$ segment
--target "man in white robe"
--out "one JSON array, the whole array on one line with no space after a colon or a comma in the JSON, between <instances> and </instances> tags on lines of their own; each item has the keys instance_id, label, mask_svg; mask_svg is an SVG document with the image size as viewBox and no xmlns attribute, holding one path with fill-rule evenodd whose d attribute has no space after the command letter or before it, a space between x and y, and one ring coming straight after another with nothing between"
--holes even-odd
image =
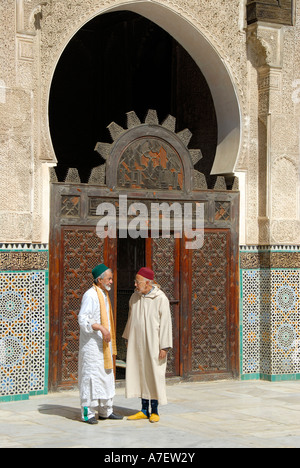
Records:
<instances>
[{"instance_id":1,"label":"man in white robe","mask_svg":"<svg viewBox=\"0 0 300 468\"><path fill-rule=\"evenodd\" d=\"M112 314L110 301L108 296L108 292L111 288L113 281L112 271L106 266L102 264L94 268L92 272L94 280L94 284L83 296L81 307L78 317L80 329L79 369L79 382L82 420L90 424L97 424L98 422L95 416L97 407L98 409L99 419L121 419L123 418L113 413L113 398L115 394L115 383L112 354L112 337L114 331ZM108 358L108 365L105 365L105 359L106 353Z\"/></svg>"},{"instance_id":2,"label":"man in white robe","mask_svg":"<svg viewBox=\"0 0 300 468\"><path fill-rule=\"evenodd\" d=\"M152 270L144 267L137 273L135 281L136 290L129 300L129 315L123 336L127 341L126 378L126 398L140 397L142 401L142 410L127 419L131 420L148 419L152 422L159 422L158 404L167 405L165 374L166 372L168 350L173 347L172 338L172 325L169 301L165 294L160 290L159 286L153 283L154 275Z\"/></svg>"}]
</instances>

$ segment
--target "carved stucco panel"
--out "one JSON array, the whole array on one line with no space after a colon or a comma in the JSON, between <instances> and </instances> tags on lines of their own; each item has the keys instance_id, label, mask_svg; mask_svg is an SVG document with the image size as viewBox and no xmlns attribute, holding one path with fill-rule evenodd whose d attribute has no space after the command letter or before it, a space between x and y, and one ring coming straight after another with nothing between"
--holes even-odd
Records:
<instances>
[{"instance_id":1,"label":"carved stucco panel","mask_svg":"<svg viewBox=\"0 0 300 468\"><path fill-rule=\"evenodd\" d=\"M0 212L23 212L30 211L31 173L31 144L30 137L22 136L18 136L0 135L0 148L1 166L0 189Z\"/></svg>"},{"instance_id":2,"label":"carved stucco panel","mask_svg":"<svg viewBox=\"0 0 300 468\"><path fill-rule=\"evenodd\" d=\"M248 217L246 228L246 242L250 244L258 245L259 243L259 239L258 222L257 218L249 219Z\"/></svg>"},{"instance_id":3,"label":"carved stucco panel","mask_svg":"<svg viewBox=\"0 0 300 468\"><path fill-rule=\"evenodd\" d=\"M300 241L300 221L295 219L291 220L273 220L271 227L271 240L270 238L272 244L292 244L299 245Z\"/></svg>"},{"instance_id":4,"label":"carved stucco panel","mask_svg":"<svg viewBox=\"0 0 300 468\"><path fill-rule=\"evenodd\" d=\"M27 242L31 242L32 236L32 217L31 213L12 213L8 212L4 213L0 212L0 239L10 243L21 242L19 243Z\"/></svg>"},{"instance_id":5,"label":"carved stucco panel","mask_svg":"<svg viewBox=\"0 0 300 468\"><path fill-rule=\"evenodd\" d=\"M272 151L276 154L293 154L298 153L299 149L299 118L293 118L289 115L276 115L272 117Z\"/></svg>"},{"instance_id":6,"label":"carved stucco panel","mask_svg":"<svg viewBox=\"0 0 300 468\"><path fill-rule=\"evenodd\" d=\"M15 9L14 0L5 0L0 2L0 16L1 20L0 37L1 41L0 52L0 79L4 80L7 86L12 88L15 84L15 40L14 42L15 35Z\"/></svg>"},{"instance_id":7,"label":"carved stucco panel","mask_svg":"<svg viewBox=\"0 0 300 468\"><path fill-rule=\"evenodd\" d=\"M19 88L8 88L6 85L5 89L4 98L0 102L0 128L2 132L12 131L20 133L30 134L31 126L32 93L28 90L23 90Z\"/></svg>"},{"instance_id":8,"label":"carved stucco panel","mask_svg":"<svg viewBox=\"0 0 300 468\"><path fill-rule=\"evenodd\" d=\"M288 219L292 220L298 218L299 203L298 196L298 187L299 171L297 165L298 154L294 159L294 160L284 156L277 158L274 162L272 169L272 218L277 219L284 220ZM288 190L282 190L283 186L288 186Z\"/></svg>"}]
</instances>

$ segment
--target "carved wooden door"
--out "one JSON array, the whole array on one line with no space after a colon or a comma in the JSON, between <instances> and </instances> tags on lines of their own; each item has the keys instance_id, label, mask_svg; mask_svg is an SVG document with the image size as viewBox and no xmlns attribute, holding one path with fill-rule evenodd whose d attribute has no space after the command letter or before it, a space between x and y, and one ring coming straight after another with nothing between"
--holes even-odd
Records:
<instances>
[{"instance_id":1,"label":"carved wooden door","mask_svg":"<svg viewBox=\"0 0 300 468\"><path fill-rule=\"evenodd\" d=\"M191 330L191 338L192 344L190 374L206 374L208 378L210 374L218 374L231 375L235 369L231 360L231 344L234 333L235 319L230 310L231 305L230 294L230 230L206 230L204 238L204 244L201 249L191 251L191 267L193 273L191 279L191 311L192 315Z\"/></svg>"},{"instance_id":2,"label":"carved wooden door","mask_svg":"<svg viewBox=\"0 0 300 468\"><path fill-rule=\"evenodd\" d=\"M233 283L230 229L205 229L204 243L201 249L185 250L185 239L176 239L171 234L170 238L147 239L147 264L154 270L156 280L166 294L170 301L173 326L173 334L174 346L168 357L167 376L189 376L189 378L213 379L218 377L231 378L237 374L237 323L235 311L236 292L232 291Z\"/></svg>"},{"instance_id":3,"label":"carved wooden door","mask_svg":"<svg viewBox=\"0 0 300 468\"><path fill-rule=\"evenodd\" d=\"M181 375L191 378L207 380L219 378L232 378L238 376L238 299L237 260L233 245L232 233L230 229L204 229L204 242L201 249L186 250L182 247L181 276L181 305L181 320L182 326L180 344L181 342Z\"/></svg>"},{"instance_id":4,"label":"carved wooden door","mask_svg":"<svg viewBox=\"0 0 300 468\"><path fill-rule=\"evenodd\" d=\"M168 355L168 359L167 376L175 376L180 374L180 290L180 240L171 235L170 238L165 238L147 239L146 246L146 254L147 266L153 269L156 281L169 299L172 319L173 331L173 348Z\"/></svg>"},{"instance_id":5,"label":"carved wooden door","mask_svg":"<svg viewBox=\"0 0 300 468\"><path fill-rule=\"evenodd\" d=\"M75 384L78 379L78 361L79 339L78 314L80 307L83 293L91 287L93 282L91 271L96 265L104 261L104 241L96 236L95 231L87 228L64 228L62 231L62 245L63 249L62 262L62 269L63 273L62 282L62 300L61 323L63 324L62 339L62 371L61 380L63 384Z\"/></svg>"},{"instance_id":6,"label":"carved wooden door","mask_svg":"<svg viewBox=\"0 0 300 468\"><path fill-rule=\"evenodd\" d=\"M238 278L238 193L194 192L195 200L205 204L205 234L203 247L187 251L184 238L176 238L171 234L169 238L145 238L145 252L146 264L154 270L156 279L170 300L173 325L173 349L169 356L167 372L169 376L181 376L191 379L231 378L237 376L239 367L238 338L239 327L238 308L239 299ZM49 376L50 388L77 386L77 364L79 344L79 329L77 319L83 293L92 285L91 269L99 263L104 262L114 270L116 280L118 271L118 241L109 237L104 240L96 235L97 216L95 207L104 201L108 201L118 208L119 199L109 191L85 185L61 186L57 184L52 187L52 227L50 245L50 288L50 355ZM112 295L115 315L117 311L117 287L116 283ZM141 193L140 200L149 205L149 199ZM169 196L160 194L159 200L168 202ZM129 203L136 200L136 193L132 193Z\"/></svg>"},{"instance_id":7,"label":"carved wooden door","mask_svg":"<svg viewBox=\"0 0 300 468\"><path fill-rule=\"evenodd\" d=\"M52 283L52 294L51 341L51 365L49 370L50 384L52 388L77 386L78 380L78 365L79 337L78 314L80 309L83 294L92 286L93 282L91 271L98 263L111 262L111 252L114 248L114 240L100 239L97 235L94 227L84 226L61 226L60 235L55 246L57 258L57 270L51 269ZM114 291L113 290L112 303L114 303Z\"/></svg>"}]
</instances>

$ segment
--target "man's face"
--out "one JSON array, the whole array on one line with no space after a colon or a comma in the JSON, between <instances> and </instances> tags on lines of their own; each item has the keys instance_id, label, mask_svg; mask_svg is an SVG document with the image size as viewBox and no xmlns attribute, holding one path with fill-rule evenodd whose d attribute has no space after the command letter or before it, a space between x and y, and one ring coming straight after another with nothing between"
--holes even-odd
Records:
<instances>
[{"instance_id":1,"label":"man's face","mask_svg":"<svg viewBox=\"0 0 300 468\"><path fill-rule=\"evenodd\" d=\"M107 289L105 290L110 291L113 283L113 275L111 271L109 270L107 270L104 274L104 275L103 279L98 279L98 285L103 289Z\"/></svg>"},{"instance_id":2,"label":"man's face","mask_svg":"<svg viewBox=\"0 0 300 468\"><path fill-rule=\"evenodd\" d=\"M135 286L137 291L141 294L146 294L150 291L151 287L149 280L148 280L143 277L139 275L136 275L135 282Z\"/></svg>"}]
</instances>

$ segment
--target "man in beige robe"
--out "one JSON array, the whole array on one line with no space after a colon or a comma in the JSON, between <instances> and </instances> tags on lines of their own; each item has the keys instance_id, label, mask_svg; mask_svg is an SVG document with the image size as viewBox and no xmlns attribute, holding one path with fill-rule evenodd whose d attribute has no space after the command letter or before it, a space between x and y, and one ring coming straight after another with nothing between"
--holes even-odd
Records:
<instances>
[{"instance_id":1,"label":"man in beige robe","mask_svg":"<svg viewBox=\"0 0 300 468\"><path fill-rule=\"evenodd\" d=\"M152 422L159 422L158 404L167 405L165 376L166 372L168 350L172 347L172 325L169 300L159 286L153 283L154 277L153 271L148 268L141 268L137 274L135 281L136 290L129 300L129 314L123 337L128 341L127 348L126 373L126 398L138 397L142 398L142 410L127 419L131 420L148 419ZM151 404L151 412L148 410Z\"/></svg>"}]
</instances>

